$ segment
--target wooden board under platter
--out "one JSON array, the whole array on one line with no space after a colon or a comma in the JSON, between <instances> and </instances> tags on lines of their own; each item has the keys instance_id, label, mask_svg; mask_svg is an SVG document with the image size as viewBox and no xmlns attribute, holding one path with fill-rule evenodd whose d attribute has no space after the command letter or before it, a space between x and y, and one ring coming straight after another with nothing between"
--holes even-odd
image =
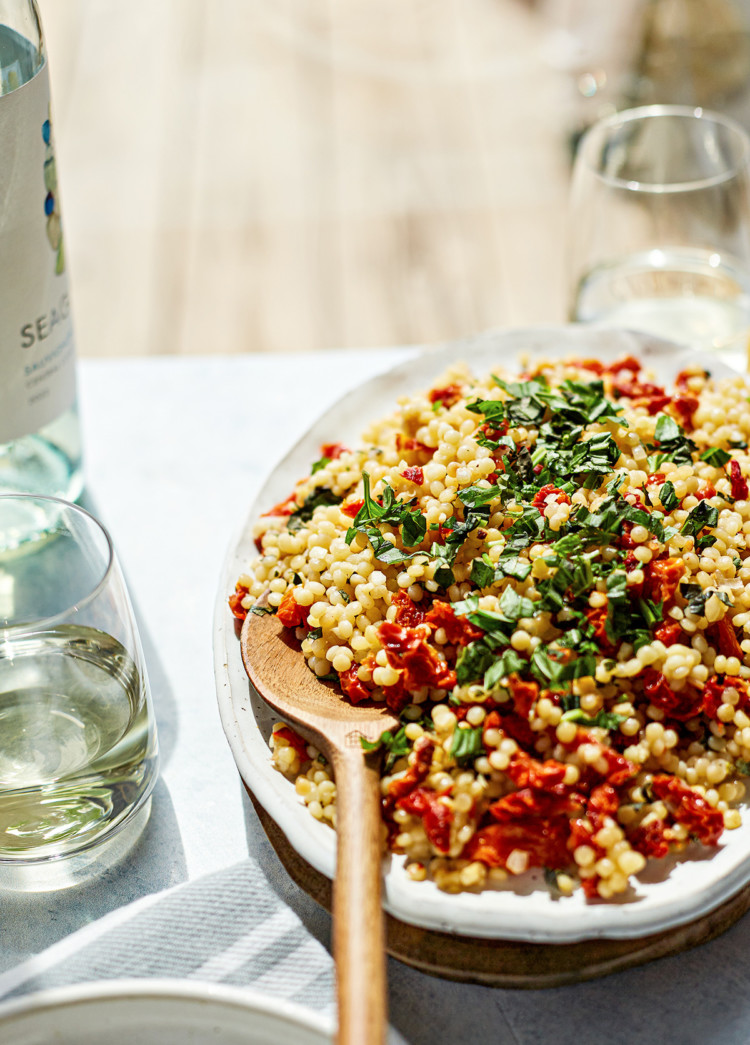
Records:
<instances>
[{"instance_id":1,"label":"wooden board under platter","mask_svg":"<svg viewBox=\"0 0 750 1045\"><path fill-rule=\"evenodd\" d=\"M461 936L415 927L386 914L387 951L391 956L426 973L464 982L508 988L546 988L568 985L603 976L662 957L673 955L714 939L729 928L750 909L750 884L746 886L714 910L680 926L636 939L595 939L563 944L545 944ZM294 882L317 902L331 911L331 882L297 854L282 831L245 785L261 823L276 853Z\"/></svg>"}]
</instances>

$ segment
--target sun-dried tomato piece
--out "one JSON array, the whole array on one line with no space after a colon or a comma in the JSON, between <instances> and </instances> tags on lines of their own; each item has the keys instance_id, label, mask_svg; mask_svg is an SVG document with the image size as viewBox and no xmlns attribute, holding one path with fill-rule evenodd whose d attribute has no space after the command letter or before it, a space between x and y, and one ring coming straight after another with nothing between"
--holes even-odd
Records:
<instances>
[{"instance_id":1,"label":"sun-dried tomato piece","mask_svg":"<svg viewBox=\"0 0 750 1045\"><path fill-rule=\"evenodd\" d=\"M396 803L397 807L421 818L428 840L440 853L447 853L450 848L450 828L453 817L452 811L440 798L435 792L424 788L417 787L408 794L399 799Z\"/></svg>"},{"instance_id":2,"label":"sun-dried tomato piece","mask_svg":"<svg viewBox=\"0 0 750 1045\"><path fill-rule=\"evenodd\" d=\"M712 484L708 483L707 484L695 492L693 496L699 501L712 498L716 495L716 489Z\"/></svg>"},{"instance_id":3,"label":"sun-dried tomato piece","mask_svg":"<svg viewBox=\"0 0 750 1045\"><path fill-rule=\"evenodd\" d=\"M427 643L424 626L412 627L405 627L386 620L379 624L378 633L390 666L402 671L402 678L405 688L409 691L426 686L441 688L452 688L456 683L456 674L439 656L436 649Z\"/></svg>"},{"instance_id":4,"label":"sun-dried tomato piece","mask_svg":"<svg viewBox=\"0 0 750 1045\"><path fill-rule=\"evenodd\" d=\"M553 759L549 759L542 762L534 758L525 752L519 751L511 756L506 773L518 788L524 788L529 787L545 791L563 783L567 767L562 763Z\"/></svg>"},{"instance_id":5,"label":"sun-dried tomato piece","mask_svg":"<svg viewBox=\"0 0 750 1045\"><path fill-rule=\"evenodd\" d=\"M654 794L666 803L676 821L684 826L703 844L713 846L717 844L724 828L724 819L721 811L712 807L709 802L684 782L676 777L661 774L654 776L651 787Z\"/></svg>"},{"instance_id":6,"label":"sun-dried tomato piece","mask_svg":"<svg viewBox=\"0 0 750 1045\"><path fill-rule=\"evenodd\" d=\"M535 495L531 503L535 507L543 514L547 504L547 498L554 494L556 503L564 503L569 504L571 503L569 495L552 484L547 484L540 489Z\"/></svg>"},{"instance_id":7,"label":"sun-dried tomato piece","mask_svg":"<svg viewBox=\"0 0 750 1045\"><path fill-rule=\"evenodd\" d=\"M452 406L461 399L463 392L461 386L455 383L452 383L445 387L433 389L428 393L428 400L432 403L440 402L447 408Z\"/></svg>"},{"instance_id":8,"label":"sun-dried tomato piece","mask_svg":"<svg viewBox=\"0 0 750 1045\"><path fill-rule=\"evenodd\" d=\"M430 455L434 455L434 448L429 447L425 444L411 437L406 436L399 432L396 435L396 449L402 452L419 452L426 453Z\"/></svg>"},{"instance_id":9,"label":"sun-dried tomato piece","mask_svg":"<svg viewBox=\"0 0 750 1045\"><path fill-rule=\"evenodd\" d=\"M740 677L724 675L720 676L715 674L706 681L703 691L702 711L710 718L715 718L720 705L725 703L724 694L727 689L731 687L735 689L739 695L738 707L742 710L747 709L750 704L750 695L748 683Z\"/></svg>"},{"instance_id":10,"label":"sun-dried tomato piece","mask_svg":"<svg viewBox=\"0 0 750 1045\"><path fill-rule=\"evenodd\" d=\"M719 653L727 657L735 657L742 662L745 655L741 647L731 620L726 616L712 624L706 629L706 633L717 649Z\"/></svg>"},{"instance_id":11,"label":"sun-dried tomato piece","mask_svg":"<svg viewBox=\"0 0 750 1045\"><path fill-rule=\"evenodd\" d=\"M500 798L489 806L487 811L497 822L509 822L525 818L531 815L545 817L582 812L583 802L581 796L570 792L556 793L536 790L530 787L526 787Z\"/></svg>"},{"instance_id":12,"label":"sun-dried tomato piece","mask_svg":"<svg viewBox=\"0 0 750 1045\"><path fill-rule=\"evenodd\" d=\"M636 543L631 536L633 524L627 520L622 523L619 535L614 539L614 543L618 544L622 548L631 550L636 547ZM638 563L638 569L642 565Z\"/></svg>"},{"instance_id":13,"label":"sun-dried tomato piece","mask_svg":"<svg viewBox=\"0 0 750 1045\"><path fill-rule=\"evenodd\" d=\"M539 696L539 684L534 681L525 681L518 675L514 673L508 676L507 685L511 695L515 712L524 720L528 720L533 707Z\"/></svg>"},{"instance_id":14,"label":"sun-dried tomato piece","mask_svg":"<svg viewBox=\"0 0 750 1045\"><path fill-rule=\"evenodd\" d=\"M294 598L293 589L288 589L282 599L277 611L277 616L280 622L287 628L295 628L301 625L306 624L309 613L309 607L299 605Z\"/></svg>"},{"instance_id":15,"label":"sun-dried tomato piece","mask_svg":"<svg viewBox=\"0 0 750 1045\"><path fill-rule=\"evenodd\" d=\"M229 596L228 601L230 609L236 619L244 621L248 612L241 604L243 599L248 593L247 587L237 583L233 594Z\"/></svg>"},{"instance_id":16,"label":"sun-dried tomato piece","mask_svg":"<svg viewBox=\"0 0 750 1045\"><path fill-rule=\"evenodd\" d=\"M626 555L623 564L625 570L629 573L641 569L643 564L635 557L632 551L629 551Z\"/></svg>"},{"instance_id":17,"label":"sun-dried tomato piece","mask_svg":"<svg viewBox=\"0 0 750 1045\"><path fill-rule=\"evenodd\" d=\"M394 619L394 623L407 627L415 627L424 622L426 612L422 602L414 602L405 590L400 589L391 596L391 605L396 607L396 614Z\"/></svg>"},{"instance_id":18,"label":"sun-dried tomato piece","mask_svg":"<svg viewBox=\"0 0 750 1045\"><path fill-rule=\"evenodd\" d=\"M462 855L466 859L479 861L490 867L506 867L509 856L515 850L526 852L529 858L529 866L559 869L566 867L570 860L567 842L569 831L567 815L547 817L531 815L518 821L490 824L480 827L465 846Z\"/></svg>"},{"instance_id":19,"label":"sun-dried tomato piece","mask_svg":"<svg viewBox=\"0 0 750 1045\"><path fill-rule=\"evenodd\" d=\"M293 730L287 726L282 726L274 732L274 736L285 740L288 744L294 748L301 761L308 761L309 757L307 750L307 742Z\"/></svg>"},{"instance_id":20,"label":"sun-dried tomato piece","mask_svg":"<svg viewBox=\"0 0 750 1045\"><path fill-rule=\"evenodd\" d=\"M600 607L590 607L584 611L585 615L593 629L594 633L594 637L601 651L607 655L611 655L615 652L615 647L608 637L606 630L606 624L608 616L608 611L606 606Z\"/></svg>"},{"instance_id":21,"label":"sun-dried tomato piece","mask_svg":"<svg viewBox=\"0 0 750 1045\"><path fill-rule=\"evenodd\" d=\"M598 767L593 763L581 767L582 779L588 779L590 787L597 778L604 781L614 787L622 785L634 776L638 767L615 750L602 744L589 730L578 727L572 741L563 745L575 751L583 744L593 744L599 748L599 756L604 766Z\"/></svg>"},{"instance_id":22,"label":"sun-dried tomato piece","mask_svg":"<svg viewBox=\"0 0 750 1045\"><path fill-rule=\"evenodd\" d=\"M482 637L484 633L481 629L471 623L468 617L456 615L450 604L442 601L435 601L425 615L425 621L433 631L441 628L445 631L448 644L464 646Z\"/></svg>"},{"instance_id":23,"label":"sun-dried tomato piece","mask_svg":"<svg viewBox=\"0 0 750 1045\"><path fill-rule=\"evenodd\" d=\"M358 513L364 505L364 499L357 499L355 500L346 502L341 505L341 512L351 518L355 518Z\"/></svg>"},{"instance_id":24,"label":"sun-dried tomato piece","mask_svg":"<svg viewBox=\"0 0 750 1045\"><path fill-rule=\"evenodd\" d=\"M502 728L502 722L501 717L498 711L493 709L486 716L482 725L483 737L483 741L486 746L486 735L489 730L498 730Z\"/></svg>"},{"instance_id":25,"label":"sun-dried tomato piece","mask_svg":"<svg viewBox=\"0 0 750 1045\"><path fill-rule=\"evenodd\" d=\"M701 377L705 379L710 376L707 370L690 370L686 369L679 372L675 380L675 387L681 392L686 392L688 389L688 383L691 378L696 377Z\"/></svg>"},{"instance_id":26,"label":"sun-dried tomato piece","mask_svg":"<svg viewBox=\"0 0 750 1045\"><path fill-rule=\"evenodd\" d=\"M645 856L660 859L668 855L670 846L668 840L664 837L665 825L661 820L654 819L639 825L626 834L631 847Z\"/></svg>"},{"instance_id":27,"label":"sun-dried tomato piece","mask_svg":"<svg viewBox=\"0 0 750 1045\"><path fill-rule=\"evenodd\" d=\"M644 669L642 676L644 695L653 705L663 711L668 717L681 721L686 721L699 713L701 709L702 695L687 684L683 690L675 692L672 688L664 675L649 666Z\"/></svg>"},{"instance_id":28,"label":"sun-dried tomato piece","mask_svg":"<svg viewBox=\"0 0 750 1045\"><path fill-rule=\"evenodd\" d=\"M411 703L411 696L409 691L404 684L403 674L396 683L382 687L386 705L395 714L399 714L407 705Z\"/></svg>"},{"instance_id":29,"label":"sun-dried tomato piece","mask_svg":"<svg viewBox=\"0 0 750 1045\"><path fill-rule=\"evenodd\" d=\"M623 357L603 369L608 373L617 374L623 371L630 371L634 374L640 372L642 364L635 356L630 355Z\"/></svg>"},{"instance_id":30,"label":"sun-dried tomato piece","mask_svg":"<svg viewBox=\"0 0 750 1045\"><path fill-rule=\"evenodd\" d=\"M348 447L339 443L329 443L321 445L321 455L332 460L337 459L344 453L350 452Z\"/></svg>"},{"instance_id":31,"label":"sun-dried tomato piece","mask_svg":"<svg viewBox=\"0 0 750 1045\"><path fill-rule=\"evenodd\" d=\"M280 502L266 512L262 513L262 517L270 517L289 516L298 508L294 492L284 500Z\"/></svg>"},{"instance_id":32,"label":"sun-dried tomato piece","mask_svg":"<svg viewBox=\"0 0 750 1045\"><path fill-rule=\"evenodd\" d=\"M731 459L728 464L731 489L731 496L735 500L748 500L748 482L742 475L740 463L735 459Z\"/></svg>"},{"instance_id":33,"label":"sun-dried tomato piece","mask_svg":"<svg viewBox=\"0 0 750 1045\"><path fill-rule=\"evenodd\" d=\"M673 620L669 620L663 622L656 627L653 634L655 639L662 642L665 646L669 647L680 641L685 635L681 626L678 621Z\"/></svg>"},{"instance_id":34,"label":"sun-dried tomato piece","mask_svg":"<svg viewBox=\"0 0 750 1045\"><path fill-rule=\"evenodd\" d=\"M400 473L403 478L420 486L424 484L424 476L423 469L417 466L405 468L403 472Z\"/></svg>"},{"instance_id":35,"label":"sun-dried tomato piece","mask_svg":"<svg viewBox=\"0 0 750 1045\"><path fill-rule=\"evenodd\" d=\"M502 436L506 435L509 429L509 423L505 418L498 423L492 425L486 422L480 426L479 431L489 440L495 442L499 440ZM503 452L510 448L502 447Z\"/></svg>"},{"instance_id":36,"label":"sun-dried tomato piece","mask_svg":"<svg viewBox=\"0 0 750 1045\"><path fill-rule=\"evenodd\" d=\"M673 403L674 408L678 415L683 428L690 431L694 428L694 417L699 405L699 400L693 396L689 395L679 395L674 398Z\"/></svg>"},{"instance_id":37,"label":"sun-dried tomato piece","mask_svg":"<svg viewBox=\"0 0 750 1045\"><path fill-rule=\"evenodd\" d=\"M649 414L653 416L663 410L673 400L662 387L648 382L640 382L634 376L629 379L624 377L615 379L613 391L615 396L619 398L624 397L629 398L635 406L640 406L645 408Z\"/></svg>"},{"instance_id":38,"label":"sun-dried tomato piece","mask_svg":"<svg viewBox=\"0 0 750 1045\"><path fill-rule=\"evenodd\" d=\"M678 586L686 568L683 562L675 558L666 558L658 560L653 560L643 566L644 576L644 595L655 603L667 603L673 599Z\"/></svg>"},{"instance_id":39,"label":"sun-dried tomato piece","mask_svg":"<svg viewBox=\"0 0 750 1045\"><path fill-rule=\"evenodd\" d=\"M429 774L436 745L428 736L422 735L415 742L408 760L408 766L404 776L391 780L388 786L388 797L393 800L402 798L414 790Z\"/></svg>"},{"instance_id":40,"label":"sun-dried tomato piece","mask_svg":"<svg viewBox=\"0 0 750 1045\"><path fill-rule=\"evenodd\" d=\"M569 821L569 835L568 848L571 853L578 847L584 845L590 847L594 852L597 860L605 855L605 850L594 841L595 829L587 816L583 818L574 818ZM596 874L589 877L581 877L581 883L582 889L587 899L595 899L599 896L598 891L598 884L601 880L600 875Z\"/></svg>"},{"instance_id":41,"label":"sun-dried tomato piece","mask_svg":"<svg viewBox=\"0 0 750 1045\"><path fill-rule=\"evenodd\" d=\"M615 817L619 806L619 800L616 790L610 783L604 783L593 788L586 804L586 810L589 817L592 821L598 823L608 817Z\"/></svg>"},{"instance_id":42,"label":"sun-dried tomato piece","mask_svg":"<svg viewBox=\"0 0 750 1045\"><path fill-rule=\"evenodd\" d=\"M339 682L344 693L353 704L357 704L363 701L371 698L372 694L365 684L359 679L358 675L359 665L353 664L347 671L339 673Z\"/></svg>"},{"instance_id":43,"label":"sun-dried tomato piece","mask_svg":"<svg viewBox=\"0 0 750 1045\"><path fill-rule=\"evenodd\" d=\"M598 375L602 375L607 369L601 361L591 358L576 358L570 360L570 365L587 370ZM542 372L540 367L538 372Z\"/></svg>"},{"instance_id":44,"label":"sun-dried tomato piece","mask_svg":"<svg viewBox=\"0 0 750 1045\"><path fill-rule=\"evenodd\" d=\"M514 712L503 715L501 728L506 735L514 740L521 746L525 748L533 748L540 735L532 730L527 717L524 717Z\"/></svg>"}]
</instances>

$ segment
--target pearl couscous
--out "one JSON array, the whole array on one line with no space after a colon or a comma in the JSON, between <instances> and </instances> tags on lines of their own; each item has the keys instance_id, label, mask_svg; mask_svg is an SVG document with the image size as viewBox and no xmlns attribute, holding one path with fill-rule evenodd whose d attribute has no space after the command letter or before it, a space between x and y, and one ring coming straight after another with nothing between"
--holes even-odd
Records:
<instances>
[{"instance_id":1,"label":"pearl couscous","mask_svg":"<svg viewBox=\"0 0 750 1045\"><path fill-rule=\"evenodd\" d=\"M587 898L613 898L627 892L648 861L679 852L693 842L715 848L724 831L737 827L750 763L750 408L750 386L740 377L716 381L700 369L681 372L672 390L657 385L630 356L608 367L592 359L539 363L516 378L497 371L481 380L459 365L425 394L400 399L395 413L365 431L360 449L328 444L286 501L269 510L255 525L259 555L240 579L229 605L241 619L263 594L284 625L297 631L302 653L316 676L338 680L345 700L382 702L401 717L401 729L383 735L382 810L389 849L405 854L408 874L451 892L474 889L542 867L551 888L566 895L581 885ZM290 777L312 816L335 826L336 786L326 762L287 726L278 725L271 740L276 767Z\"/></svg>"}]
</instances>

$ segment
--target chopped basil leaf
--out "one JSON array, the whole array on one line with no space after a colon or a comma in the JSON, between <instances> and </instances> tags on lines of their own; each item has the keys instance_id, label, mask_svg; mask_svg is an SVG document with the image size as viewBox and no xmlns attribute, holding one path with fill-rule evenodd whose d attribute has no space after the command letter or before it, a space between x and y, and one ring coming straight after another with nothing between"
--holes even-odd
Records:
<instances>
[{"instance_id":1,"label":"chopped basil leaf","mask_svg":"<svg viewBox=\"0 0 750 1045\"><path fill-rule=\"evenodd\" d=\"M383 749L387 752L384 766L385 772L389 771L398 759L409 754L411 745L405 731L406 727L402 726L394 735L391 731L385 731L377 741L371 742L361 735L360 742L364 751L369 753Z\"/></svg>"},{"instance_id":2,"label":"chopped basil leaf","mask_svg":"<svg viewBox=\"0 0 750 1045\"><path fill-rule=\"evenodd\" d=\"M717 447L711 447L700 453L700 459L715 467L720 468L724 466L731 459L731 455L724 449Z\"/></svg>"},{"instance_id":3,"label":"chopped basil leaf","mask_svg":"<svg viewBox=\"0 0 750 1045\"><path fill-rule=\"evenodd\" d=\"M331 457L324 456L317 461L313 463L311 470L311 474L313 475L324 468L332 459Z\"/></svg>"},{"instance_id":4,"label":"chopped basil leaf","mask_svg":"<svg viewBox=\"0 0 750 1045\"><path fill-rule=\"evenodd\" d=\"M493 427L498 427L492 423L497 421L498 424L506 419L505 404L502 400L478 400L468 403L466 407L471 412L484 415L487 422Z\"/></svg>"},{"instance_id":5,"label":"chopped basil leaf","mask_svg":"<svg viewBox=\"0 0 750 1045\"><path fill-rule=\"evenodd\" d=\"M482 678L487 670L495 662L495 653L484 641L478 640L462 648L457 658L456 665L456 677L459 685L464 685Z\"/></svg>"},{"instance_id":6,"label":"chopped basil leaf","mask_svg":"<svg viewBox=\"0 0 750 1045\"><path fill-rule=\"evenodd\" d=\"M363 472L364 501L346 535L346 540L350 545L357 533L363 533L371 543L376 558L387 565L406 561L422 553L418 551L411 553L401 551L380 532L379 525L399 526L402 543L409 548L422 543L426 534L426 521L419 508L412 508L413 500L405 503L397 500L394 490L389 484L384 484L381 505L371 495L368 473Z\"/></svg>"},{"instance_id":7,"label":"chopped basil leaf","mask_svg":"<svg viewBox=\"0 0 750 1045\"><path fill-rule=\"evenodd\" d=\"M509 647L497 658L485 672L483 682L485 690L490 691L496 687L501 679L512 674L521 674L528 666L528 662L513 649Z\"/></svg>"},{"instance_id":8,"label":"chopped basil leaf","mask_svg":"<svg viewBox=\"0 0 750 1045\"><path fill-rule=\"evenodd\" d=\"M535 604L529 599L518 594L513 587L509 585L502 593L499 604L499 608L500 612L506 620L514 622L522 618L532 617L535 611Z\"/></svg>"},{"instance_id":9,"label":"chopped basil leaf","mask_svg":"<svg viewBox=\"0 0 750 1045\"><path fill-rule=\"evenodd\" d=\"M496 488L492 486L485 487L474 485L458 491L458 497L461 502L468 506L474 507L486 504L497 498L498 494Z\"/></svg>"},{"instance_id":10,"label":"chopped basil leaf","mask_svg":"<svg viewBox=\"0 0 750 1045\"><path fill-rule=\"evenodd\" d=\"M495 567L489 563L483 558L477 558L472 561L470 579L475 585L481 589L486 588L493 584L495 577Z\"/></svg>"},{"instance_id":11,"label":"chopped basil leaf","mask_svg":"<svg viewBox=\"0 0 750 1045\"><path fill-rule=\"evenodd\" d=\"M274 615L276 611L273 608L265 606L253 605L250 610L253 614L261 616L262 615Z\"/></svg>"},{"instance_id":12,"label":"chopped basil leaf","mask_svg":"<svg viewBox=\"0 0 750 1045\"><path fill-rule=\"evenodd\" d=\"M687 535L697 536L701 529L708 527L714 528L717 525L719 517L719 513L717 508L709 504L708 500L702 500L691 510L687 518L680 529L680 534Z\"/></svg>"},{"instance_id":13,"label":"chopped basil leaf","mask_svg":"<svg viewBox=\"0 0 750 1045\"><path fill-rule=\"evenodd\" d=\"M316 508L323 506L339 505L342 499L327 487L316 487L308 496L301 506L297 507L287 519L287 529L295 531L301 528L303 524L310 521Z\"/></svg>"},{"instance_id":14,"label":"chopped basil leaf","mask_svg":"<svg viewBox=\"0 0 750 1045\"><path fill-rule=\"evenodd\" d=\"M672 482L668 480L662 486L659 496L662 506L666 512L670 512L676 508L680 502L676 494L674 486Z\"/></svg>"},{"instance_id":15,"label":"chopped basil leaf","mask_svg":"<svg viewBox=\"0 0 750 1045\"><path fill-rule=\"evenodd\" d=\"M611 730L619 728L620 724L626 720L628 716L626 715L613 712L601 711L593 718L587 717L580 707L566 712L562 716L563 720L570 721L585 727L596 727Z\"/></svg>"},{"instance_id":16,"label":"chopped basil leaf","mask_svg":"<svg viewBox=\"0 0 750 1045\"><path fill-rule=\"evenodd\" d=\"M458 764L463 764L472 761L485 753L482 738L482 726L474 728L463 728L459 727L454 730L450 754Z\"/></svg>"},{"instance_id":17,"label":"chopped basil leaf","mask_svg":"<svg viewBox=\"0 0 750 1045\"><path fill-rule=\"evenodd\" d=\"M518 555L511 553L502 553L496 565L496 574L497 578L504 576L510 577L520 581L525 580L529 575L532 568L532 564L525 560L520 559Z\"/></svg>"},{"instance_id":18,"label":"chopped basil leaf","mask_svg":"<svg viewBox=\"0 0 750 1045\"><path fill-rule=\"evenodd\" d=\"M638 603L641 615L648 625L651 626L662 621L663 617L663 604L654 602L647 599L639 598Z\"/></svg>"},{"instance_id":19,"label":"chopped basil leaf","mask_svg":"<svg viewBox=\"0 0 750 1045\"><path fill-rule=\"evenodd\" d=\"M692 464L692 454L698 450L697 445L685 435L683 430L671 416L662 413L658 415L655 427L654 439L655 443L653 449L657 449L668 459L678 464L683 463Z\"/></svg>"},{"instance_id":20,"label":"chopped basil leaf","mask_svg":"<svg viewBox=\"0 0 750 1045\"><path fill-rule=\"evenodd\" d=\"M541 681L554 687L576 678L594 676L596 668L596 658L588 652L583 654L576 659L563 663L560 658L566 651L553 651L550 647L538 646L533 652L531 660L531 672Z\"/></svg>"},{"instance_id":21,"label":"chopped basil leaf","mask_svg":"<svg viewBox=\"0 0 750 1045\"><path fill-rule=\"evenodd\" d=\"M688 610L695 615L701 617L705 615L705 604L712 595L717 595L721 602L728 606L732 605L730 598L726 593L709 588L703 589L700 584L680 583L680 589L682 596L686 599Z\"/></svg>"}]
</instances>

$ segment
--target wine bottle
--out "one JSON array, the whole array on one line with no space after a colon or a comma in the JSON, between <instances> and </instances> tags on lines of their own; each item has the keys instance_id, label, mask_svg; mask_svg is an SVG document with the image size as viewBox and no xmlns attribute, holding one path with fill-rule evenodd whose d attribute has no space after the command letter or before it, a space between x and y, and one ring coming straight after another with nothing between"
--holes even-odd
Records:
<instances>
[{"instance_id":1,"label":"wine bottle","mask_svg":"<svg viewBox=\"0 0 750 1045\"><path fill-rule=\"evenodd\" d=\"M34 0L0 0L0 492L33 492L77 500L82 490L81 446L76 397L76 363L51 116L48 67L39 14Z\"/></svg>"}]
</instances>

